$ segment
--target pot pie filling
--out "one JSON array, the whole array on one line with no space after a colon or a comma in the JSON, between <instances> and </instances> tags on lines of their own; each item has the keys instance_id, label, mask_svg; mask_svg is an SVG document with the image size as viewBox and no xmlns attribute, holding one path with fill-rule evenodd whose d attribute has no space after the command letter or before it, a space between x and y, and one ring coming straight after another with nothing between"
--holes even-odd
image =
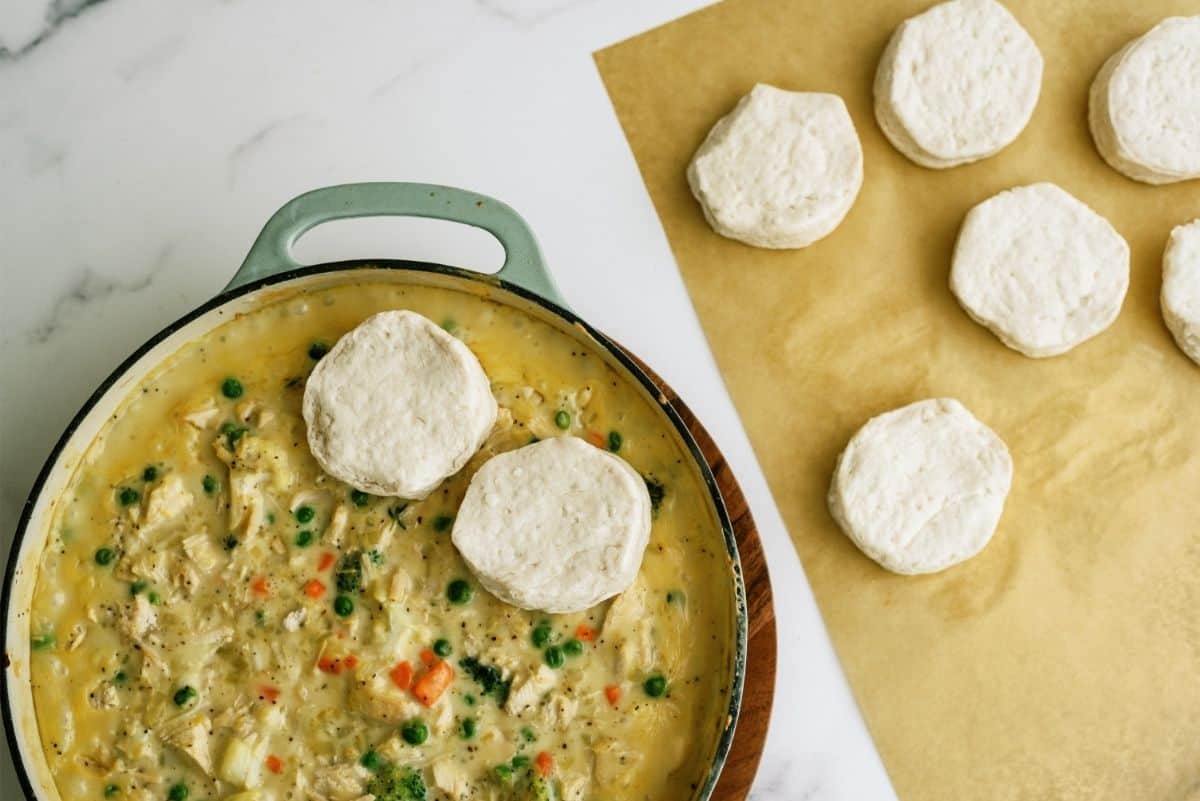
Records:
<instances>
[{"instance_id":1,"label":"pot pie filling","mask_svg":"<svg viewBox=\"0 0 1200 801\"><path fill-rule=\"evenodd\" d=\"M63 801L124 798L133 801L328 801L690 799L705 780L725 721L731 687L734 604L729 562L706 489L657 409L592 351L520 310L454 290L363 281L281 297L184 345L137 386L95 439L55 510L31 608L31 680L42 746ZM485 368L501 410L494 429L466 466L420 502L368 495L322 473L308 450L300 406L307 374L338 338L373 313L392 308L412 309L434 320L470 347ZM621 595L579 613L555 615L509 607L480 588L450 542L450 530L470 477L491 456L562 434L580 437L625 459L644 477L655 508L650 540L636 582Z\"/></svg>"}]
</instances>

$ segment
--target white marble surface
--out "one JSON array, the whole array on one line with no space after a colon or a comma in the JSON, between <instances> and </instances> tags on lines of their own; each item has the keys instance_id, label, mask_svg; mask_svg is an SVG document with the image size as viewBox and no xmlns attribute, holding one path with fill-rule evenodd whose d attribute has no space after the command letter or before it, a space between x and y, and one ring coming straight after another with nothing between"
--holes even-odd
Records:
<instances>
[{"instance_id":1,"label":"white marble surface","mask_svg":"<svg viewBox=\"0 0 1200 801\"><path fill-rule=\"evenodd\" d=\"M740 476L762 530L774 581L780 628L780 671L772 729L753 796L757 801L862 801L894 797L834 658L803 573L720 379L592 60L592 51L695 9L697 0L172 0L6 0L0 4L0 361L0 540L7 551L20 506L42 461L69 418L111 368L153 332L217 292L231 275L261 224L285 199L315 186L358 180L416 180L459 185L502 198L522 212L534 227L565 295L579 312L638 352L681 392L708 426ZM370 220L314 232L300 250L311 261L376 256L422 258L467 266L497 266L497 245L448 225ZM19 797L7 753L0 757L0 799Z\"/></svg>"}]
</instances>

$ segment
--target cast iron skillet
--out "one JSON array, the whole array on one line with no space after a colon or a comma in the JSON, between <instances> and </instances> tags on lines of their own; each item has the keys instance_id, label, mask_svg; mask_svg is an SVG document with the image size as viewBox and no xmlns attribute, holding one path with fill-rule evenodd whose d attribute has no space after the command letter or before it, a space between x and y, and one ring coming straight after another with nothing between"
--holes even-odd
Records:
<instances>
[{"instance_id":1,"label":"cast iron skillet","mask_svg":"<svg viewBox=\"0 0 1200 801\"><path fill-rule=\"evenodd\" d=\"M232 318L299 289L365 280L452 288L518 308L591 346L660 408L678 441L684 445L709 492L728 555L736 605L732 675L727 716L706 779L697 790L696 801L708 801L731 745L740 705L745 669L747 626L745 591L732 527L714 477L682 420L651 379L621 348L568 309L549 274L533 234L519 214L495 199L451 187L410 183L367 183L328 187L311 191L288 202L269 219L235 276L220 294L160 331L115 369L81 408L53 448L24 504L8 561L0 605L5 649L0 702L8 742L24 795L37 801L59 801L60 797L41 749L29 680L30 632L29 610L39 561L48 537L55 504L96 433L132 387L182 345ZM493 277L438 264L397 260L361 260L301 266L291 253L295 241L312 227L331 220L372 216L411 216L453 221L485 229L498 239L506 252L503 268Z\"/></svg>"}]
</instances>

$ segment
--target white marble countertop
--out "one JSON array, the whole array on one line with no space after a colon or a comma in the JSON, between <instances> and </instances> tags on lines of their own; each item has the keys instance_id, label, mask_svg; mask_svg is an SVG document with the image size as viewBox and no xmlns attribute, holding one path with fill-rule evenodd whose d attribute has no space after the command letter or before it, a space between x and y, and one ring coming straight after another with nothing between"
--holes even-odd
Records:
<instances>
[{"instance_id":1,"label":"white marble countertop","mask_svg":"<svg viewBox=\"0 0 1200 801\"><path fill-rule=\"evenodd\" d=\"M807 583L712 359L590 54L597 49L696 9L698 0L179 0L6 0L0 7L0 313L0 541L7 550L21 505L45 456L76 409L114 366L152 333L216 293L230 277L263 222L284 200L316 186L360 180L413 180L458 185L504 199L534 227L561 288L577 311L643 357L676 387L710 429L745 487L766 544L779 618L780 671L772 727L752 798L762 801L862 801L894 797L834 658ZM495 268L501 252L494 242L445 223L373 220L343 223L313 232L299 248L308 260L389 256ZM7 752L0 756L0 799L20 797Z\"/></svg>"}]
</instances>

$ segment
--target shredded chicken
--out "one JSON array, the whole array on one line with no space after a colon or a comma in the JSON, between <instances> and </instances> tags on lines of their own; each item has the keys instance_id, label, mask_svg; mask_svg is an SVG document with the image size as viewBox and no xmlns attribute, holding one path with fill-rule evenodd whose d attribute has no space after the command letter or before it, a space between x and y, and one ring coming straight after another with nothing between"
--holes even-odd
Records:
<instances>
[{"instance_id":1,"label":"shredded chicken","mask_svg":"<svg viewBox=\"0 0 1200 801\"><path fill-rule=\"evenodd\" d=\"M557 673L542 663L537 669L526 674L519 682L515 683L511 690L505 706L505 711L513 715L520 715L535 706L549 689L553 687L557 680Z\"/></svg>"},{"instance_id":2,"label":"shredded chicken","mask_svg":"<svg viewBox=\"0 0 1200 801\"><path fill-rule=\"evenodd\" d=\"M141 532L146 533L178 518L192 503L195 497L185 487L182 477L177 474L170 474L165 477L147 493L145 508L141 524Z\"/></svg>"},{"instance_id":3,"label":"shredded chicken","mask_svg":"<svg viewBox=\"0 0 1200 801\"><path fill-rule=\"evenodd\" d=\"M162 724L155 731L163 741L178 750L193 761L206 775L211 775L213 767L209 740L210 724L208 716L204 714L185 713Z\"/></svg>"},{"instance_id":4,"label":"shredded chicken","mask_svg":"<svg viewBox=\"0 0 1200 801\"><path fill-rule=\"evenodd\" d=\"M182 414L182 420L195 429L202 430L210 426L220 418L220 410L213 398L208 398L201 406L185 410Z\"/></svg>"},{"instance_id":5,"label":"shredded chicken","mask_svg":"<svg viewBox=\"0 0 1200 801\"><path fill-rule=\"evenodd\" d=\"M334 801L354 801L362 795L368 774L366 770L355 763L330 765L315 769L313 785L315 791Z\"/></svg>"},{"instance_id":6,"label":"shredded chicken","mask_svg":"<svg viewBox=\"0 0 1200 801\"><path fill-rule=\"evenodd\" d=\"M462 801L468 798L470 793L470 784L469 779L462 767L451 756L434 762L431 767L432 778L434 786L453 801Z\"/></svg>"},{"instance_id":7,"label":"shredded chicken","mask_svg":"<svg viewBox=\"0 0 1200 801\"><path fill-rule=\"evenodd\" d=\"M349 693L349 708L364 717L384 723L396 725L421 715L424 710L411 696L389 685L385 679L375 678L355 682Z\"/></svg>"},{"instance_id":8,"label":"shredded chicken","mask_svg":"<svg viewBox=\"0 0 1200 801\"><path fill-rule=\"evenodd\" d=\"M157 625L157 612L155 608L147 599L144 594L137 594L129 601L122 605L122 612L118 621L119 630L132 641L139 642Z\"/></svg>"}]
</instances>

